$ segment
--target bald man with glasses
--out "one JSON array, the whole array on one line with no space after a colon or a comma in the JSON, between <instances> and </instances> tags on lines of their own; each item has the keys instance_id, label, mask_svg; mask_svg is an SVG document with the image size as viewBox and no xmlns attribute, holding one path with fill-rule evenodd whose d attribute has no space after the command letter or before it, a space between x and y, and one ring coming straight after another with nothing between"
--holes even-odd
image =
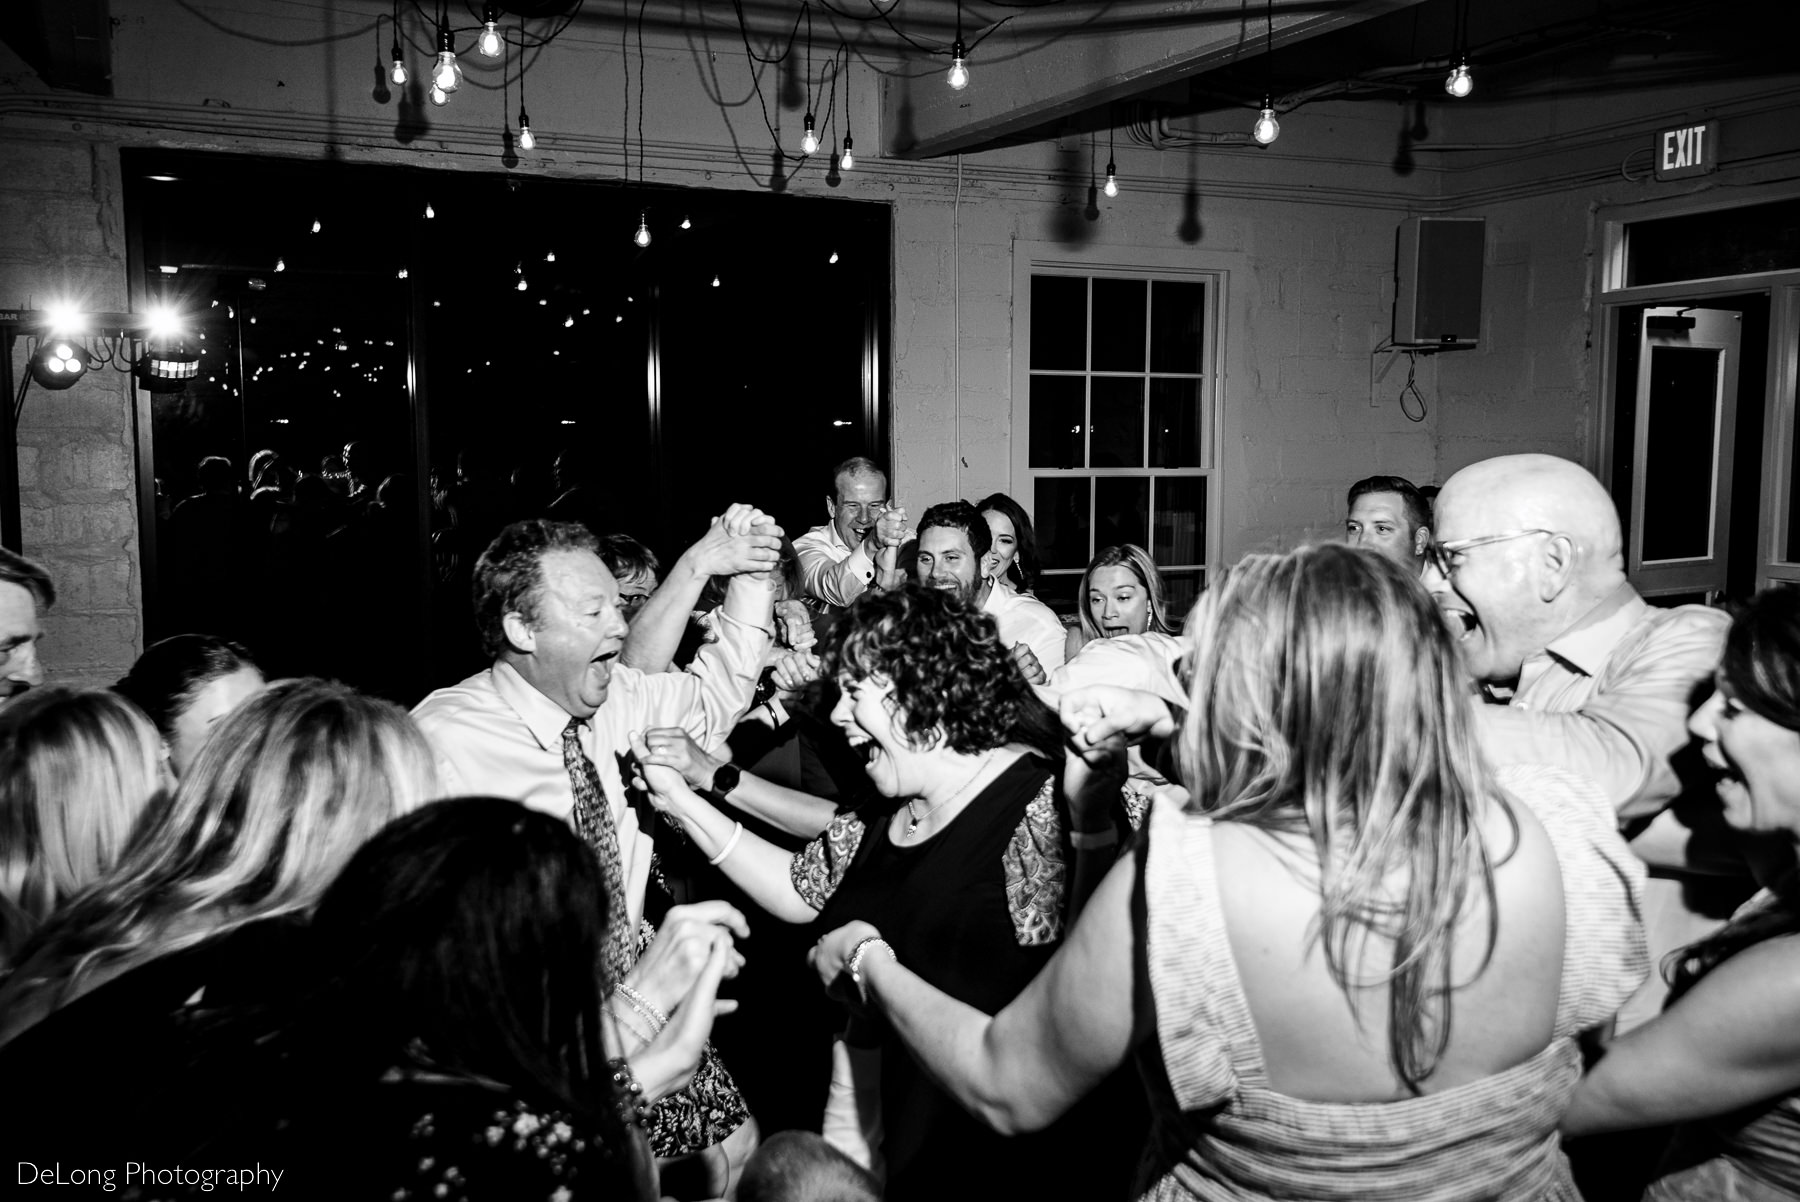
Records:
<instances>
[{"instance_id":1,"label":"bald man with glasses","mask_svg":"<svg viewBox=\"0 0 1800 1202\"><path fill-rule=\"evenodd\" d=\"M1730 621L1723 612L1702 606L1653 607L1637 594L1624 572L1621 530L1615 503L1598 480L1573 462L1546 455L1514 455L1480 461L1451 476L1435 503L1435 537L1427 546L1422 579L1450 623L1485 702L1475 710L1477 733L1490 764L1546 764L1566 769L1595 783L1653 875L1645 915L1653 958L1708 932L1743 892L1743 863L1732 835L1717 823L1711 784L1689 750L1688 717L1709 691ZM1621 1018L1621 1029L1656 1012L1661 988L1635 999Z\"/></svg>"}]
</instances>

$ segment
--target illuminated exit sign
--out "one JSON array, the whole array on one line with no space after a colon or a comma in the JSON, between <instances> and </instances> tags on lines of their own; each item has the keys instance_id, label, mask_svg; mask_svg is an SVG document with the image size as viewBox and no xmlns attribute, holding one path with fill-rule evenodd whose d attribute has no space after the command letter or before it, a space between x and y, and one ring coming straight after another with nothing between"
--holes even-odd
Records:
<instances>
[{"instance_id":1,"label":"illuminated exit sign","mask_svg":"<svg viewBox=\"0 0 1800 1202\"><path fill-rule=\"evenodd\" d=\"M1654 175L1659 181L1699 175L1717 169L1719 122L1710 121L1659 131L1655 137Z\"/></svg>"}]
</instances>

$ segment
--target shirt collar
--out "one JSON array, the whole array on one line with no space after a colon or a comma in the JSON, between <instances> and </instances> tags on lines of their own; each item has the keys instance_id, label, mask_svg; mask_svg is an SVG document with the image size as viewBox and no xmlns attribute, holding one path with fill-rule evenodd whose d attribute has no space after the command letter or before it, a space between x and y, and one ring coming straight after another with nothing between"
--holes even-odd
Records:
<instances>
[{"instance_id":1,"label":"shirt collar","mask_svg":"<svg viewBox=\"0 0 1800 1202\"><path fill-rule=\"evenodd\" d=\"M1546 652L1569 664L1585 675L1596 676L1619 642L1643 617L1648 607L1629 582L1623 582L1570 628L1547 645Z\"/></svg>"},{"instance_id":2,"label":"shirt collar","mask_svg":"<svg viewBox=\"0 0 1800 1202\"><path fill-rule=\"evenodd\" d=\"M560 753L564 732L573 716L533 686L509 663L496 661L491 670L496 692L519 716L543 749Z\"/></svg>"}]
</instances>

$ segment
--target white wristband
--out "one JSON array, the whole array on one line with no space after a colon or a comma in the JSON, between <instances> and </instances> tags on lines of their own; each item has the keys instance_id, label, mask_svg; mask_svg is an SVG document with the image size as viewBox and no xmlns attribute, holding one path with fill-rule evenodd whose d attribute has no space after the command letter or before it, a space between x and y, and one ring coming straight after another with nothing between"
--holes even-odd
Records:
<instances>
[{"instance_id":1,"label":"white wristband","mask_svg":"<svg viewBox=\"0 0 1800 1202\"><path fill-rule=\"evenodd\" d=\"M733 852L737 846L744 832L744 825L740 822L735 822L733 832L719 853L708 861L709 865L716 867L726 860Z\"/></svg>"}]
</instances>

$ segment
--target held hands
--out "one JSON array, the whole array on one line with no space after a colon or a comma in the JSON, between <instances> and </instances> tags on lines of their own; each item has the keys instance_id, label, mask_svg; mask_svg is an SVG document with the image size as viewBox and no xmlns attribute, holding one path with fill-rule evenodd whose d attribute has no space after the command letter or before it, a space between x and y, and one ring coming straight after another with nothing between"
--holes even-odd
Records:
<instances>
[{"instance_id":1,"label":"held hands","mask_svg":"<svg viewBox=\"0 0 1800 1202\"><path fill-rule=\"evenodd\" d=\"M706 533L686 553L695 571L704 576L725 576L752 572L766 578L779 567L783 530L768 516L752 506L740 503L731 505L724 514L714 520Z\"/></svg>"},{"instance_id":2,"label":"held hands","mask_svg":"<svg viewBox=\"0 0 1800 1202\"><path fill-rule=\"evenodd\" d=\"M821 662L818 656L806 651L794 651L780 654L774 660L771 666L773 679L777 687L785 694L793 694L821 675Z\"/></svg>"},{"instance_id":3,"label":"held hands","mask_svg":"<svg viewBox=\"0 0 1800 1202\"><path fill-rule=\"evenodd\" d=\"M749 930L745 915L728 903L716 900L671 907L652 942L626 975L624 983L665 1013L673 1014L705 972L715 951L724 951L719 976L728 979L736 976L745 959L735 948L735 938L748 938Z\"/></svg>"},{"instance_id":4,"label":"held hands","mask_svg":"<svg viewBox=\"0 0 1800 1202\"><path fill-rule=\"evenodd\" d=\"M700 790L709 788L716 771L725 762L709 755L680 726L649 729L642 734L645 751L640 752L635 742L633 748L644 768L665 767L674 769L692 789Z\"/></svg>"},{"instance_id":5,"label":"held hands","mask_svg":"<svg viewBox=\"0 0 1800 1202\"><path fill-rule=\"evenodd\" d=\"M730 947L729 936L712 942L689 987L668 1010L669 1020L648 1044L631 1053L630 1063L644 1091L646 1101L653 1103L686 1087L698 1066L715 1018L736 1011L737 1001L716 998L722 978L734 975L743 958ZM680 909L696 909L700 907L680 907L670 912L671 919ZM655 942L645 956L655 951ZM623 1004L615 998L615 1007Z\"/></svg>"},{"instance_id":6,"label":"held hands","mask_svg":"<svg viewBox=\"0 0 1800 1202\"><path fill-rule=\"evenodd\" d=\"M860 1007L864 1001L848 972L848 960L856 946L864 939L879 936L879 931L870 923L856 920L839 927L823 936L808 953L808 963L815 969L828 995L853 1007Z\"/></svg>"},{"instance_id":7,"label":"held hands","mask_svg":"<svg viewBox=\"0 0 1800 1202\"><path fill-rule=\"evenodd\" d=\"M907 528L907 519L906 510L902 507L894 506L885 511L878 520L873 531L880 548L899 548L904 541Z\"/></svg>"},{"instance_id":8,"label":"held hands","mask_svg":"<svg viewBox=\"0 0 1800 1202\"><path fill-rule=\"evenodd\" d=\"M1168 703L1148 692L1109 685L1095 685L1070 690L1061 696L1059 710L1071 750L1078 754L1115 748L1121 750L1146 738L1168 739L1177 732Z\"/></svg>"},{"instance_id":9,"label":"held hands","mask_svg":"<svg viewBox=\"0 0 1800 1202\"><path fill-rule=\"evenodd\" d=\"M654 807L678 822L681 816L681 806L693 794L680 770L664 762L656 762L640 732L630 732L630 743L633 759L633 774L632 785L645 791Z\"/></svg>"},{"instance_id":10,"label":"held hands","mask_svg":"<svg viewBox=\"0 0 1800 1202\"><path fill-rule=\"evenodd\" d=\"M775 603L774 614L777 625L777 643L794 651L804 651L814 645L817 641L810 614L802 600L784 600Z\"/></svg>"},{"instance_id":11,"label":"held hands","mask_svg":"<svg viewBox=\"0 0 1800 1202\"><path fill-rule=\"evenodd\" d=\"M1013 645L1011 652L1012 657L1028 683L1040 685L1049 683L1049 675L1027 643L1020 642Z\"/></svg>"}]
</instances>

